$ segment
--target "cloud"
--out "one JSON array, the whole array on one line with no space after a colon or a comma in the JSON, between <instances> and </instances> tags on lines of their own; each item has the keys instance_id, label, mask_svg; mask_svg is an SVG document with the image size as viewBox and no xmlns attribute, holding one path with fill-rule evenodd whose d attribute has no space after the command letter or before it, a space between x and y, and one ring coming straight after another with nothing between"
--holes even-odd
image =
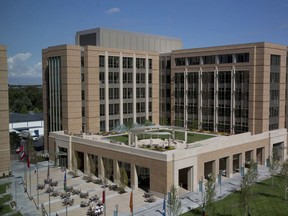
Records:
<instances>
[{"instance_id":1,"label":"cloud","mask_svg":"<svg viewBox=\"0 0 288 216\"><path fill-rule=\"evenodd\" d=\"M42 64L43 63L39 62L35 64L32 64L28 61L32 58L32 54L28 52L26 53L19 53L7 59L8 67L8 74L9 84L20 84L24 85L31 84L41 84L42 70Z\"/></svg>"},{"instance_id":2,"label":"cloud","mask_svg":"<svg viewBox=\"0 0 288 216\"><path fill-rule=\"evenodd\" d=\"M119 13L120 11L120 9L118 8L112 8L106 11L104 12L108 14Z\"/></svg>"}]
</instances>

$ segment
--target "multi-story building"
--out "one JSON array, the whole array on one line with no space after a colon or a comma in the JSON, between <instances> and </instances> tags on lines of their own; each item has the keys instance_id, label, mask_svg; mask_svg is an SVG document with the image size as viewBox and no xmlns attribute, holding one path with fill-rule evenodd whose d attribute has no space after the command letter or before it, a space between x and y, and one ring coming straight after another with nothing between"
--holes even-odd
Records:
<instances>
[{"instance_id":1,"label":"multi-story building","mask_svg":"<svg viewBox=\"0 0 288 216\"><path fill-rule=\"evenodd\" d=\"M192 129L206 130L234 134L251 131L253 133L259 133L279 128L286 127L286 107L280 104L286 104L285 98L286 90L286 65L287 47L275 44L267 43L255 43L251 44L247 44L202 48L175 50L168 54L160 54L160 67L159 71L160 75L160 123L170 122L174 125L182 126Z\"/></svg>"},{"instance_id":2,"label":"multi-story building","mask_svg":"<svg viewBox=\"0 0 288 216\"><path fill-rule=\"evenodd\" d=\"M286 127L286 99L287 83L286 79L287 65L287 47L285 46L262 42L264 43L257 43L193 49L176 50L171 52L171 114L172 124L184 126L190 128L235 134L251 131L252 135Z\"/></svg>"},{"instance_id":3,"label":"multi-story building","mask_svg":"<svg viewBox=\"0 0 288 216\"><path fill-rule=\"evenodd\" d=\"M47 145L49 132L53 131L66 130L70 133L89 132L110 131L117 126L137 123L142 124L147 120L158 124L159 118L159 55L157 51L166 51L182 47L181 40L171 38L124 32L97 28L77 33L76 42L85 46L73 45L67 45L51 47L43 50L43 97L45 129L45 142ZM108 43L106 38L115 39L118 43ZM105 47L101 47L97 45L105 45ZM147 46L147 49L139 50Z\"/></svg>"},{"instance_id":4,"label":"multi-story building","mask_svg":"<svg viewBox=\"0 0 288 216\"><path fill-rule=\"evenodd\" d=\"M182 41L168 38L102 29L93 29L76 33L76 45L66 45L51 47L43 50L43 73L45 140L46 148L50 154L55 156L55 161L64 160L68 168L72 168L73 153L80 161L77 168L88 174L91 170L91 160L96 168L94 174L103 179L108 172L110 180L115 180L119 173L119 166L124 166L128 174L129 185L136 188L141 185L159 194L167 192L172 184L180 186L188 190L196 190L203 178L212 173L216 176L224 170L226 178L232 176L253 159L260 165L265 165L268 158L275 152L280 159L287 159L287 131L286 127L287 115L286 77L287 71L287 46L268 43L259 43L190 49L182 49ZM147 119L156 124L181 126L186 129L191 129L224 133L231 136L218 136L207 140L191 143L177 140L173 143L175 150L160 152L146 149L137 138L139 134L160 134L162 127L140 129L128 138L128 145L108 141L96 135L100 131L110 131L117 126L136 123L143 124ZM158 141L158 145L170 145L170 140ZM134 143L130 143L133 137Z\"/></svg>"},{"instance_id":5,"label":"multi-story building","mask_svg":"<svg viewBox=\"0 0 288 216\"><path fill-rule=\"evenodd\" d=\"M7 62L7 56L6 51L7 53L6 47L2 45L0 45L0 99L1 97L0 106L0 114L1 118L0 127L0 159L1 157L0 166L0 175L8 175L10 170L10 152L9 131L9 123L8 92L8 83Z\"/></svg>"}]
</instances>

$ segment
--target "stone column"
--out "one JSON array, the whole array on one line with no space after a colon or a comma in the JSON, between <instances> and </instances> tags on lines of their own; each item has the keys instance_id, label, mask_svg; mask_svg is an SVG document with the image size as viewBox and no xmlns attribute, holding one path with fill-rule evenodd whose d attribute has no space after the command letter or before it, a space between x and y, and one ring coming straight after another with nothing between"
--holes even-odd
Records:
<instances>
[{"instance_id":1,"label":"stone column","mask_svg":"<svg viewBox=\"0 0 288 216\"><path fill-rule=\"evenodd\" d=\"M106 50L105 55L105 130L106 132L109 131L109 72L108 61L109 55L108 57L108 53Z\"/></svg>"},{"instance_id":2,"label":"stone column","mask_svg":"<svg viewBox=\"0 0 288 216\"><path fill-rule=\"evenodd\" d=\"M73 162L72 164L72 136L69 136L69 140L67 152L68 169L70 170L74 169L72 167Z\"/></svg>"},{"instance_id":3,"label":"stone column","mask_svg":"<svg viewBox=\"0 0 288 216\"><path fill-rule=\"evenodd\" d=\"M216 180L219 173L219 159L217 158L213 163L213 170L214 168L213 173L214 177Z\"/></svg>"},{"instance_id":4,"label":"stone column","mask_svg":"<svg viewBox=\"0 0 288 216\"><path fill-rule=\"evenodd\" d=\"M131 146L131 132L128 132L128 146Z\"/></svg>"},{"instance_id":5,"label":"stone column","mask_svg":"<svg viewBox=\"0 0 288 216\"><path fill-rule=\"evenodd\" d=\"M84 172L86 175L90 173L90 166L88 154L84 152L83 155L84 153Z\"/></svg>"},{"instance_id":6,"label":"stone column","mask_svg":"<svg viewBox=\"0 0 288 216\"><path fill-rule=\"evenodd\" d=\"M137 148L138 144L137 146L138 142L138 135L136 134L134 134L135 138L135 148Z\"/></svg>"},{"instance_id":7,"label":"stone column","mask_svg":"<svg viewBox=\"0 0 288 216\"><path fill-rule=\"evenodd\" d=\"M137 173L136 166L135 164L130 164L131 170L131 188L136 189L138 189L138 177Z\"/></svg>"},{"instance_id":8,"label":"stone column","mask_svg":"<svg viewBox=\"0 0 288 216\"><path fill-rule=\"evenodd\" d=\"M105 178L104 167L102 156L98 156L98 177L102 179Z\"/></svg>"},{"instance_id":9,"label":"stone column","mask_svg":"<svg viewBox=\"0 0 288 216\"><path fill-rule=\"evenodd\" d=\"M233 176L233 155L231 155L228 157L227 166L228 164L228 168L226 172L226 176L230 178Z\"/></svg>"},{"instance_id":10,"label":"stone column","mask_svg":"<svg viewBox=\"0 0 288 216\"><path fill-rule=\"evenodd\" d=\"M120 174L119 163L118 165L118 160L113 160L113 176L114 182L120 181L119 180Z\"/></svg>"},{"instance_id":11,"label":"stone column","mask_svg":"<svg viewBox=\"0 0 288 216\"><path fill-rule=\"evenodd\" d=\"M257 149L258 148L252 150L252 159L255 161L253 162L258 162L257 159ZM260 161L260 163L261 163L261 162Z\"/></svg>"},{"instance_id":12,"label":"stone column","mask_svg":"<svg viewBox=\"0 0 288 216\"><path fill-rule=\"evenodd\" d=\"M193 191L193 179L194 181L193 176L194 176L193 173L193 168L192 166L189 170L187 175L188 179L188 189L189 191Z\"/></svg>"},{"instance_id":13,"label":"stone column","mask_svg":"<svg viewBox=\"0 0 288 216\"><path fill-rule=\"evenodd\" d=\"M120 66L119 81L119 101L120 99L119 107L120 123L121 126L123 123L123 56L121 51L120 53L120 59L119 57L120 62Z\"/></svg>"}]
</instances>

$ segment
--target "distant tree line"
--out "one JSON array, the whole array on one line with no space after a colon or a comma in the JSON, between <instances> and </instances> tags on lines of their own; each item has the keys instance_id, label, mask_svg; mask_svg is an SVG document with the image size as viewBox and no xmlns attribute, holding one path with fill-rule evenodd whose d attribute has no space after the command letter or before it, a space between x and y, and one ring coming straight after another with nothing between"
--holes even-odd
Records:
<instances>
[{"instance_id":1,"label":"distant tree line","mask_svg":"<svg viewBox=\"0 0 288 216\"><path fill-rule=\"evenodd\" d=\"M9 85L9 106L10 112L24 113L28 113L30 111L34 111L35 113L44 111L43 110L42 93L42 86L34 85L25 86L13 85Z\"/></svg>"}]
</instances>

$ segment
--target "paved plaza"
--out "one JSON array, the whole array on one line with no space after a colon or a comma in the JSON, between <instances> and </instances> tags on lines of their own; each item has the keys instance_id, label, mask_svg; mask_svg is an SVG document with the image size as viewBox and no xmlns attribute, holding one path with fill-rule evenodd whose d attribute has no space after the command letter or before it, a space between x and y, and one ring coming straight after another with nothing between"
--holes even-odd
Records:
<instances>
[{"instance_id":1,"label":"paved plaza","mask_svg":"<svg viewBox=\"0 0 288 216\"><path fill-rule=\"evenodd\" d=\"M50 196L50 207L49 204L49 194L44 192L48 188L47 184L43 190L38 190L38 195L36 190L37 180L37 173L34 173L35 165L31 164L31 175L29 171L27 171L25 176L24 168L25 164L15 160L11 162L11 169L14 176L7 179L1 180L1 184L8 181L12 182L11 186L7 191L13 195L13 199L18 203L17 207L23 215L31 216L42 215L41 204L43 204L46 211L51 213L51 216L60 215L66 215L66 207L62 205L62 199L58 196L56 197ZM125 216L130 215L130 210L129 205L131 189L126 189L127 193L122 194L106 188L106 216L112 216L118 204L119 216ZM139 189L133 191L133 195L134 215L141 216L149 215L150 216L160 216L162 212L163 198L157 197L156 201L152 203L147 203L143 197L144 191ZM82 192L89 192L89 198L96 194L101 197L104 189L98 184L92 182L86 183L82 178L84 174L79 172L80 177L74 178L67 174L67 185L77 189L81 189ZM239 189L241 178L240 174L236 173L232 178L227 178L223 177L221 186L217 184L216 190L218 198L222 198L231 193ZM190 192L182 190L181 193L180 198L182 205L182 213L198 207L202 204L202 194L199 192ZM81 208L80 205L81 201L88 201L89 199L80 198L79 195L73 195L70 197L74 199L74 204L67 207L67 215L74 216L86 215L88 207ZM54 181L58 181L58 185L54 189L54 191L64 191L64 171L59 167L53 167L53 164L50 164L50 176ZM38 183L43 184L46 177L47 179L48 161L39 163L38 168ZM259 176L259 181L269 177L268 172L268 168L263 166L258 166ZM25 181L27 177L27 192L25 192L22 179ZM31 176L31 188L30 185L30 174ZM39 209L36 208L39 202ZM31 190L31 195L29 199L28 193L30 195Z\"/></svg>"}]
</instances>

